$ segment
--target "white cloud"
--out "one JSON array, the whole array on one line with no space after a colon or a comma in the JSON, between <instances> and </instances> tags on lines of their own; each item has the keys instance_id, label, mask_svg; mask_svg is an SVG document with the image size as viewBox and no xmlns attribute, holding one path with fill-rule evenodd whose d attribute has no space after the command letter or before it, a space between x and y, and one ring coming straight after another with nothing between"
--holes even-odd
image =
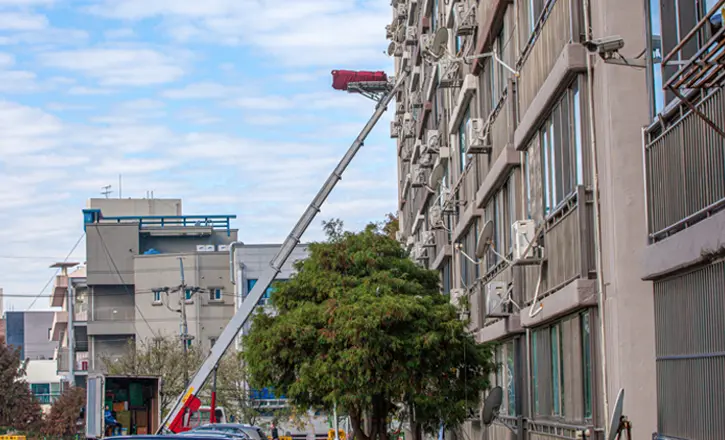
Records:
<instances>
[{"instance_id":1,"label":"white cloud","mask_svg":"<svg viewBox=\"0 0 725 440\"><path fill-rule=\"evenodd\" d=\"M43 15L30 13L10 12L0 12L0 30L21 31L35 31L47 28L48 26L48 19Z\"/></svg>"},{"instance_id":2,"label":"white cloud","mask_svg":"<svg viewBox=\"0 0 725 440\"><path fill-rule=\"evenodd\" d=\"M184 70L180 62L169 55L150 49L106 48L96 48L53 52L41 54L40 61L46 66L78 72L97 80L102 85L114 86L123 85L139 86L161 84L172 82L184 75Z\"/></svg>"},{"instance_id":3,"label":"white cloud","mask_svg":"<svg viewBox=\"0 0 725 440\"><path fill-rule=\"evenodd\" d=\"M48 149L58 145L59 141L58 136L63 133L62 123L55 117L35 108L29 107L6 101L0 101L0 156L11 155L18 155Z\"/></svg>"},{"instance_id":4,"label":"white cloud","mask_svg":"<svg viewBox=\"0 0 725 440\"><path fill-rule=\"evenodd\" d=\"M121 39L125 39L132 38L136 36L135 31L131 28L120 28L118 29L114 29L108 30L104 32L104 36L108 39L116 40Z\"/></svg>"},{"instance_id":5,"label":"white cloud","mask_svg":"<svg viewBox=\"0 0 725 440\"><path fill-rule=\"evenodd\" d=\"M92 12L107 17L136 20L160 16L165 19L164 27L170 36L181 42L198 41L218 42L224 44L247 44L260 50L287 65L336 65L340 63L358 63L389 64L386 56L381 53L386 45L382 31L391 18L389 2L377 0L297 0L261 1L213 0L201 2L196 0L159 0L151 2L144 0L128 0L121 2L108 0L88 9Z\"/></svg>"},{"instance_id":6,"label":"white cloud","mask_svg":"<svg viewBox=\"0 0 725 440\"><path fill-rule=\"evenodd\" d=\"M14 65L15 63L15 58L13 54L5 53L1 53L0 51L0 69L2 68L6 68Z\"/></svg>"},{"instance_id":7,"label":"white cloud","mask_svg":"<svg viewBox=\"0 0 725 440\"><path fill-rule=\"evenodd\" d=\"M40 88L36 81L37 78L35 73L27 71L0 71L0 92L8 94L13 93L24 93L33 92L39 90Z\"/></svg>"},{"instance_id":8,"label":"white cloud","mask_svg":"<svg viewBox=\"0 0 725 440\"><path fill-rule=\"evenodd\" d=\"M115 92L115 90L107 88L100 88L81 86L75 86L68 89L68 94L75 95L107 95L111 94Z\"/></svg>"},{"instance_id":9,"label":"white cloud","mask_svg":"<svg viewBox=\"0 0 725 440\"><path fill-rule=\"evenodd\" d=\"M165 90L161 96L172 99L199 99L220 98L227 97L241 93L244 89L237 87L229 86L213 82L201 82L197 83L192 83L180 88Z\"/></svg>"}]
</instances>

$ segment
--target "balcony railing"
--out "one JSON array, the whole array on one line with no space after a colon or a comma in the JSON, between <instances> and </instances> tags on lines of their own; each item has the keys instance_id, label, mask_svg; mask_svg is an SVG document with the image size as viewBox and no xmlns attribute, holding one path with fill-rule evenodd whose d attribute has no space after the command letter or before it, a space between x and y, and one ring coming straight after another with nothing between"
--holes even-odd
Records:
<instances>
[{"instance_id":1,"label":"balcony railing","mask_svg":"<svg viewBox=\"0 0 725 440\"><path fill-rule=\"evenodd\" d=\"M36 394L34 395L35 397L41 405L49 405L54 403L60 396L60 394L55 393L57 394Z\"/></svg>"},{"instance_id":2,"label":"balcony railing","mask_svg":"<svg viewBox=\"0 0 725 440\"><path fill-rule=\"evenodd\" d=\"M132 305L130 308L123 307L113 308L95 308L93 316L93 321L135 321L135 310Z\"/></svg>"},{"instance_id":3,"label":"balcony railing","mask_svg":"<svg viewBox=\"0 0 725 440\"><path fill-rule=\"evenodd\" d=\"M520 74L518 82L519 114L523 117L554 66L565 45L573 41L577 41L579 36L573 36L573 30L577 28L578 19L574 20L579 14L573 12L572 4L578 3L565 0L548 0L538 26L531 36L521 58L518 63Z\"/></svg>"},{"instance_id":4,"label":"balcony railing","mask_svg":"<svg viewBox=\"0 0 725 440\"><path fill-rule=\"evenodd\" d=\"M649 235L652 242L658 241L697 222L725 205L725 140L693 111L689 111L663 130L658 124L645 132L645 162ZM725 127L725 94L721 88L711 93L695 107L706 115L720 127Z\"/></svg>"},{"instance_id":5,"label":"balcony railing","mask_svg":"<svg viewBox=\"0 0 725 440\"><path fill-rule=\"evenodd\" d=\"M124 216L104 217L99 209L87 209L83 211L85 224L100 223L138 223L141 229L171 228L186 227L205 227L217 230L226 230L229 236L231 225L231 220L236 218L236 215L195 215L173 216Z\"/></svg>"},{"instance_id":6,"label":"balcony railing","mask_svg":"<svg viewBox=\"0 0 725 440\"><path fill-rule=\"evenodd\" d=\"M587 192L584 187L578 187L577 191L570 196L555 212L548 217L544 238L545 271L539 291L540 297L560 289L577 278L588 278L591 272L595 271L595 257L593 243L593 206L591 193ZM525 269L525 302L530 303L533 299L539 274L539 266L529 266Z\"/></svg>"},{"instance_id":7,"label":"balcony railing","mask_svg":"<svg viewBox=\"0 0 725 440\"><path fill-rule=\"evenodd\" d=\"M57 371L62 372L69 372L69 357L70 353L68 348L58 349L56 357L57 365ZM75 356L76 360L74 366L76 372L88 371L89 363L89 353L86 351L76 351ZM76 350L80 350L79 344L76 344ZM87 350L87 341L85 346Z\"/></svg>"}]
</instances>

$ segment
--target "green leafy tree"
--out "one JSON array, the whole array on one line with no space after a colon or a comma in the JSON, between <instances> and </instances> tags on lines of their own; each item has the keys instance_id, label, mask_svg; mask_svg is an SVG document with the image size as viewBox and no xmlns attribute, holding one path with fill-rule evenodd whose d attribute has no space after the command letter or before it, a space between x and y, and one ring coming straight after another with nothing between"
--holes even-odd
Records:
<instances>
[{"instance_id":1,"label":"green leafy tree","mask_svg":"<svg viewBox=\"0 0 725 440\"><path fill-rule=\"evenodd\" d=\"M439 293L439 275L416 265L401 246L376 224L359 233L343 232L340 220L323 223L328 237L327 242L310 244L308 258L296 264L297 274L287 282L278 284L271 298L278 312L275 316L255 314L250 332L244 339L244 354L252 384L257 387L272 386L286 394L299 409L315 408L330 410L334 404L350 416L355 438L364 440L387 438L390 417L407 418L418 440L424 432L434 433L442 421L449 427L458 426L479 403L479 396L488 386L487 377L493 367L490 347L477 345L446 296ZM362 430L364 416L370 418L372 428L368 433Z\"/></svg>"},{"instance_id":2,"label":"green leafy tree","mask_svg":"<svg viewBox=\"0 0 725 440\"><path fill-rule=\"evenodd\" d=\"M72 437L79 432L83 432L83 429L85 421L81 419L81 425L78 424L81 410L85 405L86 395L86 390L79 387L73 387L65 390L61 396L54 403L43 424L42 433L51 438L65 438Z\"/></svg>"},{"instance_id":3,"label":"green leafy tree","mask_svg":"<svg viewBox=\"0 0 725 440\"><path fill-rule=\"evenodd\" d=\"M4 338L0 337L0 428L8 428L18 430L25 430L40 422L42 418L40 404L31 392L27 383L22 379L25 375L25 370L21 364L20 350L6 345Z\"/></svg>"}]
</instances>

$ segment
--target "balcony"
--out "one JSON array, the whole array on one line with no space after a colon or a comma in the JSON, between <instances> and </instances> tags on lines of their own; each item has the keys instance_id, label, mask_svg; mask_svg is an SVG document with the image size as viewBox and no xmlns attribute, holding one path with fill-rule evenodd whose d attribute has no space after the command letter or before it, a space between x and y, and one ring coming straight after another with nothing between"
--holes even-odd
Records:
<instances>
[{"instance_id":1,"label":"balcony","mask_svg":"<svg viewBox=\"0 0 725 440\"><path fill-rule=\"evenodd\" d=\"M50 300L50 307L63 307L67 295L68 287L68 276L60 275L56 277L53 290Z\"/></svg>"},{"instance_id":2,"label":"balcony","mask_svg":"<svg viewBox=\"0 0 725 440\"><path fill-rule=\"evenodd\" d=\"M591 193L581 186L571 195L551 214L547 218L544 233L544 256L545 260L538 297L538 301L542 300L567 286L577 279L587 280L595 274L595 257L593 243L593 206ZM534 298L540 269L538 265L524 267L524 301L526 305L530 305ZM522 313L522 318L529 313L527 307Z\"/></svg>"},{"instance_id":3,"label":"balcony","mask_svg":"<svg viewBox=\"0 0 725 440\"><path fill-rule=\"evenodd\" d=\"M58 311L55 312L51 328L51 341L60 341L61 335L65 333L67 329L68 325L68 311Z\"/></svg>"},{"instance_id":4,"label":"balcony","mask_svg":"<svg viewBox=\"0 0 725 440\"><path fill-rule=\"evenodd\" d=\"M56 356L57 366L57 371L67 373L69 370L69 357L70 353L68 348L64 348L57 350ZM75 356L75 362L74 367L76 372L87 372L89 367L89 355L88 351L76 351ZM88 347L87 341L83 344L76 344L76 349L80 350L84 345L86 350Z\"/></svg>"},{"instance_id":5,"label":"balcony","mask_svg":"<svg viewBox=\"0 0 725 440\"><path fill-rule=\"evenodd\" d=\"M580 12L578 3L564 0L554 0L548 2L533 32L530 36L517 65L520 75L518 82L519 112L523 120L527 111L552 71L566 45L573 42L579 42L580 38L579 34ZM527 20L529 16L525 15L521 21Z\"/></svg>"},{"instance_id":6,"label":"balcony","mask_svg":"<svg viewBox=\"0 0 725 440\"><path fill-rule=\"evenodd\" d=\"M87 328L88 335L127 335L135 334L135 309L133 304L121 307L100 307L94 310L92 319L88 321Z\"/></svg>"},{"instance_id":7,"label":"balcony","mask_svg":"<svg viewBox=\"0 0 725 440\"><path fill-rule=\"evenodd\" d=\"M54 403L60 396L61 395L56 393L54 394L36 394L34 395L35 397L41 405L50 405Z\"/></svg>"},{"instance_id":8,"label":"balcony","mask_svg":"<svg viewBox=\"0 0 725 440\"><path fill-rule=\"evenodd\" d=\"M648 230L650 242L654 243L691 226L710 216L725 206L725 139L709 126L697 113L690 109L663 128L659 122L645 130L644 156L646 179ZM719 127L725 127L725 94L722 88L717 88L694 107Z\"/></svg>"}]
</instances>

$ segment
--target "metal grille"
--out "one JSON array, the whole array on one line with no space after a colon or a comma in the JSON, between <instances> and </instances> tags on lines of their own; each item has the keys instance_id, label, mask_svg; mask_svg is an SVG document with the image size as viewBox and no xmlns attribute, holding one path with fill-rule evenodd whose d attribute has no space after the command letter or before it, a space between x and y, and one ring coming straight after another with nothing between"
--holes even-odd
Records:
<instances>
[{"instance_id":1,"label":"metal grille","mask_svg":"<svg viewBox=\"0 0 725 440\"><path fill-rule=\"evenodd\" d=\"M661 133L655 126L646 134L645 157L648 218L649 233L652 241L658 241L700 220L725 205L725 140L693 112L688 112ZM698 109L721 127L725 126L725 94L719 89L696 106Z\"/></svg>"},{"instance_id":2,"label":"metal grille","mask_svg":"<svg viewBox=\"0 0 725 440\"><path fill-rule=\"evenodd\" d=\"M725 296L722 291L725 284L725 262L721 261L699 269L654 283L657 368L658 420L658 434L694 439L721 439L725 428L725 340Z\"/></svg>"}]
</instances>

